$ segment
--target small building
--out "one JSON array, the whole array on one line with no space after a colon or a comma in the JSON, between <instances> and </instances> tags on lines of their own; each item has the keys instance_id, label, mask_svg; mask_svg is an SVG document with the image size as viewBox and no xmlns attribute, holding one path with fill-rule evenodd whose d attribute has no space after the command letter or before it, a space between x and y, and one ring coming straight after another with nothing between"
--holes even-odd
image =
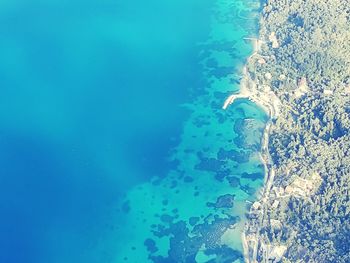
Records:
<instances>
[{"instance_id":1,"label":"small building","mask_svg":"<svg viewBox=\"0 0 350 263\"><path fill-rule=\"evenodd\" d=\"M279 77L280 82L281 81L284 81L286 78L287 77L283 74L282 73Z\"/></svg>"},{"instance_id":2,"label":"small building","mask_svg":"<svg viewBox=\"0 0 350 263\"><path fill-rule=\"evenodd\" d=\"M265 59L261 58L258 60L259 65L260 64L265 64L266 63Z\"/></svg>"},{"instance_id":3,"label":"small building","mask_svg":"<svg viewBox=\"0 0 350 263\"><path fill-rule=\"evenodd\" d=\"M278 229L282 228L282 225L280 221L279 220L271 219L270 218L270 223L272 227Z\"/></svg>"},{"instance_id":4,"label":"small building","mask_svg":"<svg viewBox=\"0 0 350 263\"><path fill-rule=\"evenodd\" d=\"M323 95L329 96L333 94L333 91L329 89L324 89L323 93L325 94Z\"/></svg>"},{"instance_id":5,"label":"small building","mask_svg":"<svg viewBox=\"0 0 350 263\"><path fill-rule=\"evenodd\" d=\"M272 48L278 48L279 46L279 45L275 32L271 32L271 34L269 36L269 40L272 44Z\"/></svg>"},{"instance_id":6,"label":"small building","mask_svg":"<svg viewBox=\"0 0 350 263\"><path fill-rule=\"evenodd\" d=\"M267 80L271 80L272 78L272 74L268 72L266 74L265 72L265 77Z\"/></svg>"},{"instance_id":7,"label":"small building","mask_svg":"<svg viewBox=\"0 0 350 263\"><path fill-rule=\"evenodd\" d=\"M254 202L252 206L252 207L254 210L258 210L261 206L262 205L258 202Z\"/></svg>"}]
</instances>

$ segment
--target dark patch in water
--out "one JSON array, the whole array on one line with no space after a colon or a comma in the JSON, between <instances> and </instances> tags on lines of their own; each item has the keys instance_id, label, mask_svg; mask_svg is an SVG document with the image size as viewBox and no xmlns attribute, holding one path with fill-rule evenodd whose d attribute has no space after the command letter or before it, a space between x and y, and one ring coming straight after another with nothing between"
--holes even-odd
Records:
<instances>
[{"instance_id":1,"label":"dark patch in water","mask_svg":"<svg viewBox=\"0 0 350 263\"><path fill-rule=\"evenodd\" d=\"M219 258L237 258L243 255L238 251L228 250L221 246L219 243L221 237L225 231L239 220L239 217L219 218L218 216L214 216L214 220L209 223L210 214L205 218L205 222L202 224L195 225L192 231L190 232L186 225L186 222L182 221L174 223L169 223L168 228L162 225L158 225L158 229L153 231L154 235L158 237L170 236L170 248L167 257L150 255L149 257L154 263L173 262L187 262L189 263L196 262L194 258L203 245L207 248L206 253L211 255L214 254ZM191 225L198 221L200 218L191 218Z\"/></svg>"},{"instance_id":2,"label":"dark patch in water","mask_svg":"<svg viewBox=\"0 0 350 263\"><path fill-rule=\"evenodd\" d=\"M145 240L144 243L144 244L149 252L152 253L154 253L158 251L158 247L157 249L156 244L154 240L149 238Z\"/></svg>"},{"instance_id":3,"label":"dark patch in water","mask_svg":"<svg viewBox=\"0 0 350 263\"><path fill-rule=\"evenodd\" d=\"M193 226L199 221L199 217L190 217L189 219L189 223L192 227Z\"/></svg>"},{"instance_id":4,"label":"dark patch in water","mask_svg":"<svg viewBox=\"0 0 350 263\"><path fill-rule=\"evenodd\" d=\"M234 199L235 195L225 194L227 195L219 196L217 199L215 203L208 202L207 205L209 207L214 207L218 209L219 208L232 208L234 204Z\"/></svg>"},{"instance_id":5,"label":"dark patch in water","mask_svg":"<svg viewBox=\"0 0 350 263\"><path fill-rule=\"evenodd\" d=\"M173 219L173 217L169 215L165 214L163 214L160 218L162 222L166 223L170 223Z\"/></svg>"},{"instance_id":6,"label":"dark patch in water","mask_svg":"<svg viewBox=\"0 0 350 263\"><path fill-rule=\"evenodd\" d=\"M238 50L234 47L237 42L238 41L215 41L210 45L208 46L212 49L220 51L226 51L230 53L238 52L236 51Z\"/></svg>"},{"instance_id":7,"label":"dark patch in water","mask_svg":"<svg viewBox=\"0 0 350 263\"><path fill-rule=\"evenodd\" d=\"M197 117L194 121L194 125L199 128L200 128L205 125L209 125L210 123L210 122L207 117L208 116L201 116Z\"/></svg>"},{"instance_id":8,"label":"dark patch in water","mask_svg":"<svg viewBox=\"0 0 350 263\"><path fill-rule=\"evenodd\" d=\"M225 122L227 118L227 116L219 112L217 112L216 115L216 117L219 123L221 124ZM219 133L216 135L219 136L223 134Z\"/></svg>"},{"instance_id":9,"label":"dark patch in water","mask_svg":"<svg viewBox=\"0 0 350 263\"><path fill-rule=\"evenodd\" d=\"M234 176L229 176L231 177L226 177L226 178L231 186L234 187L238 187L240 184L240 180L239 178Z\"/></svg>"},{"instance_id":10,"label":"dark patch in water","mask_svg":"<svg viewBox=\"0 0 350 263\"><path fill-rule=\"evenodd\" d=\"M130 202L129 201L125 201L122 206L122 210L124 213L128 213L129 212L131 208L130 207Z\"/></svg>"},{"instance_id":11,"label":"dark patch in water","mask_svg":"<svg viewBox=\"0 0 350 263\"><path fill-rule=\"evenodd\" d=\"M201 158L201 162L194 167L199 170L212 171L217 171L221 169L222 165L224 165L224 162L221 161L213 158Z\"/></svg>"},{"instance_id":12,"label":"dark patch in water","mask_svg":"<svg viewBox=\"0 0 350 263\"><path fill-rule=\"evenodd\" d=\"M230 175L231 171L230 173L230 170L226 169L227 170L221 170L217 172L216 171L215 179L221 182L223 181L226 176Z\"/></svg>"},{"instance_id":13,"label":"dark patch in water","mask_svg":"<svg viewBox=\"0 0 350 263\"><path fill-rule=\"evenodd\" d=\"M235 78L231 78L230 81L231 84L240 84L240 80Z\"/></svg>"},{"instance_id":14,"label":"dark patch in water","mask_svg":"<svg viewBox=\"0 0 350 263\"><path fill-rule=\"evenodd\" d=\"M248 153L241 150L240 151L232 150L225 150L222 148L221 147L218 153L217 152L217 157L219 160L223 160L230 159L235 161L239 163L244 163L249 161L249 155Z\"/></svg>"},{"instance_id":15,"label":"dark patch in water","mask_svg":"<svg viewBox=\"0 0 350 263\"><path fill-rule=\"evenodd\" d=\"M153 180L152 185L157 186L159 186L161 184L162 180L160 178L156 178L158 179Z\"/></svg>"},{"instance_id":16,"label":"dark patch in water","mask_svg":"<svg viewBox=\"0 0 350 263\"><path fill-rule=\"evenodd\" d=\"M190 183L194 181L193 177L187 176L184 177L184 182L186 183Z\"/></svg>"},{"instance_id":17,"label":"dark patch in water","mask_svg":"<svg viewBox=\"0 0 350 263\"><path fill-rule=\"evenodd\" d=\"M208 60L207 58L206 65L208 68L215 68L219 65L218 64L217 60L213 58L209 58Z\"/></svg>"},{"instance_id":18,"label":"dark patch in water","mask_svg":"<svg viewBox=\"0 0 350 263\"><path fill-rule=\"evenodd\" d=\"M215 68L216 69L210 71L211 74L217 78L222 78L227 76L233 73L235 69L232 67L219 67Z\"/></svg>"},{"instance_id":19,"label":"dark patch in water","mask_svg":"<svg viewBox=\"0 0 350 263\"><path fill-rule=\"evenodd\" d=\"M249 195L251 196L255 194L256 190L256 189L251 187L247 185L241 185L240 188Z\"/></svg>"},{"instance_id":20,"label":"dark patch in water","mask_svg":"<svg viewBox=\"0 0 350 263\"><path fill-rule=\"evenodd\" d=\"M244 172L242 175L243 178L246 178L254 181L262 178L263 176L263 174L261 173L248 173Z\"/></svg>"},{"instance_id":21,"label":"dark patch in water","mask_svg":"<svg viewBox=\"0 0 350 263\"><path fill-rule=\"evenodd\" d=\"M177 186L177 182L178 181L174 180L171 182L170 189L176 188L175 187Z\"/></svg>"}]
</instances>

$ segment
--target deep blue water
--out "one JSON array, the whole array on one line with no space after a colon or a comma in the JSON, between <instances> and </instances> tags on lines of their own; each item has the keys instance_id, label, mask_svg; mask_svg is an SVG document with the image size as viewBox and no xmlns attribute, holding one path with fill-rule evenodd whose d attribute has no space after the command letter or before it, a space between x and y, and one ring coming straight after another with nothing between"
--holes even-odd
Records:
<instances>
[{"instance_id":1,"label":"deep blue water","mask_svg":"<svg viewBox=\"0 0 350 263\"><path fill-rule=\"evenodd\" d=\"M196 43L206 38L211 1L196 0L176 1L77 0L69 1L12 0L0 2L0 208L0 262L90 262L83 254L101 225L110 224L108 215L114 201L119 198L121 191L156 174L162 175L170 164L164 160L168 151L177 141L186 111L179 109L178 104L189 100L189 89L199 86L199 72Z\"/></svg>"},{"instance_id":2,"label":"deep blue water","mask_svg":"<svg viewBox=\"0 0 350 263\"><path fill-rule=\"evenodd\" d=\"M148 1L110 0L28 0L5 0L0 3L0 212L0 263L28 263L113 262L113 245L105 244L103 240L113 240L112 230L119 221L115 216L115 204L121 200L127 190L156 176L163 176L177 164L166 159L173 147L179 144L184 122L188 117L189 111L178 105L190 102L200 94L204 83L199 57L201 48L199 44L208 38L213 0L152 0Z\"/></svg>"}]
</instances>

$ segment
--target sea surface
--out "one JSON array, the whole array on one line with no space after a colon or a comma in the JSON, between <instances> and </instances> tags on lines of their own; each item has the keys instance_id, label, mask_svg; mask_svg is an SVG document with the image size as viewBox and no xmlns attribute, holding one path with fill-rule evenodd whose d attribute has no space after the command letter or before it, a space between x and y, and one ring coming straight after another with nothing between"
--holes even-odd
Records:
<instances>
[{"instance_id":1,"label":"sea surface","mask_svg":"<svg viewBox=\"0 0 350 263\"><path fill-rule=\"evenodd\" d=\"M247 100L238 100L225 111L222 107L224 100L233 92L238 92L243 65L253 49L251 43L243 38L257 34L259 0L41 0L2 0L0 7L0 263L89 263L242 262L241 232L244 224L244 215L263 183L264 171L259 155L261 135L268 116L261 109Z\"/></svg>"}]
</instances>

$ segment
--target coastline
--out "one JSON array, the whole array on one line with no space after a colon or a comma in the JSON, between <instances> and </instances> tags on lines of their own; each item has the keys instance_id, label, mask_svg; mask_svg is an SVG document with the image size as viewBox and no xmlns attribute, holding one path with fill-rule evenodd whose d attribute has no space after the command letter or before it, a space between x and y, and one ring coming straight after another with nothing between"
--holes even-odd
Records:
<instances>
[{"instance_id":1,"label":"coastline","mask_svg":"<svg viewBox=\"0 0 350 263\"><path fill-rule=\"evenodd\" d=\"M331 6L318 4L317 0L307 1L283 2L275 0L265 3L260 20L259 39L254 39L254 52L247 60L241 84L241 92L231 95L225 105L226 107L238 98L249 99L265 110L269 116L261 141L261 149L260 156L265 168L265 183L257 200L250 208L242 238L244 257L246 263L269 262L349 262L350 256L349 247L345 245L349 239L349 201L350 145L350 117L349 113L350 97L350 49L347 44L350 38L350 7L342 0L333 1ZM315 30L314 25L320 21L329 21Z\"/></svg>"},{"instance_id":2,"label":"coastline","mask_svg":"<svg viewBox=\"0 0 350 263\"><path fill-rule=\"evenodd\" d=\"M261 190L261 195L258 199L258 201L254 203L250 213L254 213L256 206L263 207L267 201L274 178L275 172L273 168L271 157L269 153L269 135L272 124L272 120L277 117L279 113L280 101L273 91L268 87L261 85L255 80L252 78L252 74L248 70L248 66L255 58L255 56L260 56L259 54L262 44L267 42L260 39L254 38L246 38L244 39L253 41L253 52L247 59L246 65L243 67L242 74L243 77L240 84L240 91L231 95L226 99L222 108L225 110L238 99L246 99L252 101L266 112L268 116L268 120L265 126L261 142L260 159L265 168L264 185ZM245 225L244 231L241 236L244 258L245 262L250 263L256 262L259 241L258 228L256 225L252 225L248 220ZM259 222L260 224L264 219L261 215Z\"/></svg>"},{"instance_id":3,"label":"coastline","mask_svg":"<svg viewBox=\"0 0 350 263\"><path fill-rule=\"evenodd\" d=\"M213 24L213 39L209 38L201 50L205 51L200 63L204 65L203 77L208 79L208 84L192 101L184 106L190 108L189 118L183 125L180 140L171 152L170 160L176 161L164 178L157 178L129 192L122 207L128 208L123 220L128 221L128 225L118 233L128 241L118 246L118 260L123 262L123 257L128 256L128 262L137 262L137 258L148 258L155 261L169 260L179 262L190 261L206 262L213 258L227 258L230 262L243 261L241 234L244 230L247 210L247 200L256 199L255 192L262 188L262 177L264 172L259 158L261 134L266 122L267 115L258 107L250 104L237 113L231 114L221 122L221 107L222 94L232 91L232 84L242 80L242 69L247 59L252 53L252 43L243 39L249 34L257 34L256 27L257 23L248 17L251 28L238 26L243 20L232 20L232 26L228 27L226 22ZM245 145L231 144L239 133L234 130L232 119L239 120L257 115L259 128L258 137L252 137L252 147L245 153ZM223 6L213 14L220 19L227 15L231 16L232 2L223 1ZM246 171L255 178L247 178L241 183L231 182L226 179L237 179L232 175L241 174ZM222 180L216 168L218 162L223 163L222 169L227 175ZM145 240L150 240L158 251L152 252L144 244ZM239 60L233 59L232 47L233 39L238 44L234 44ZM229 39L224 41L216 34L225 28L224 36ZM221 69L227 67L229 71L221 76ZM207 62L213 60L218 62L213 65ZM229 157L232 152L236 160ZM236 24L237 34L232 34L235 29ZM218 127L223 136L218 135ZM243 10L251 12L250 7ZM238 11L242 8L237 4ZM249 91L243 87L242 91ZM136 250L129 249L136 246Z\"/></svg>"}]
</instances>

